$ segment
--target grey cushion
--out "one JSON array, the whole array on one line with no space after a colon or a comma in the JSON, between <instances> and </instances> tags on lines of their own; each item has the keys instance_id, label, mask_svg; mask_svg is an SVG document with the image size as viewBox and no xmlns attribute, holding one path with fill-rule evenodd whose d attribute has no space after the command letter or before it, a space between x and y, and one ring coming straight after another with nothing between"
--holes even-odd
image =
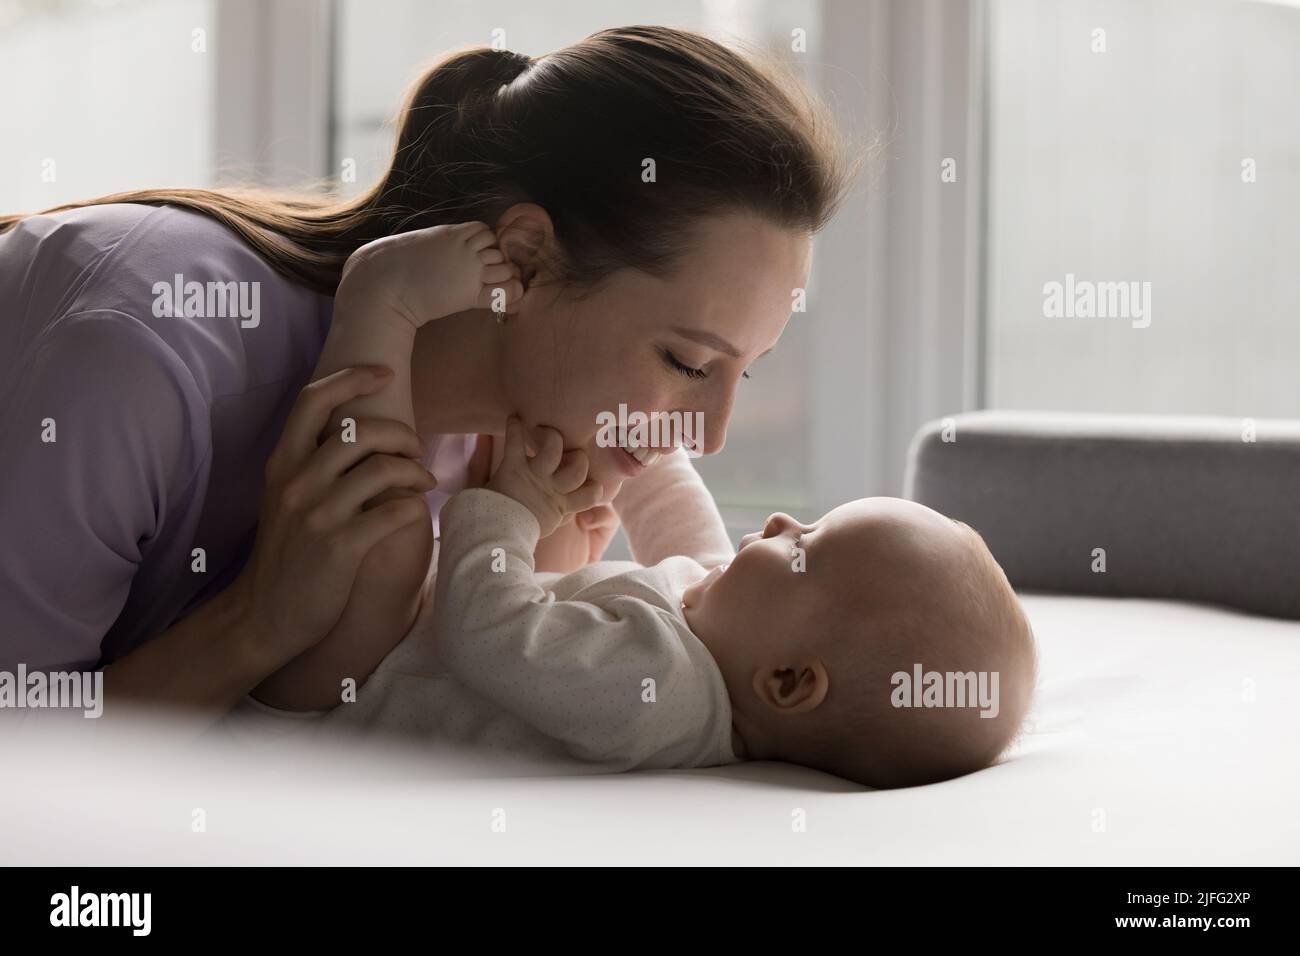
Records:
<instances>
[{"instance_id":1,"label":"grey cushion","mask_svg":"<svg viewBox=\"0 0 1300 956\"><path fill-rule=\"evenodd\" d=\"M1211 602L1278 617L1300 618L1300 421L1258 419L1253 442L1243 441L1244 419L990 411L961 414L926 424L912 442L905 480L906 496L971 525L980 533L1016 588L1098 595L1159 597ZM1104 549L1105 572L1094 571L1094 549ZM949 422L952 441L944 441L945 422Z\"/></svg>"}]
</instances>

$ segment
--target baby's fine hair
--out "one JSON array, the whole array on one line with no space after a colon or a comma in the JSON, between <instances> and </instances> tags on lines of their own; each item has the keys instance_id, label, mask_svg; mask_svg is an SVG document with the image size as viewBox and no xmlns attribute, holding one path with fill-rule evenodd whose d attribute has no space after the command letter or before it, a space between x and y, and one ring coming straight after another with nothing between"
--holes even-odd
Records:
<instances>
[{"instance_id":1,"label":"baby's fine hair","mask_svg":"<svg viewBox=\"0 0 1300 956\"><path fill-rule=\"evenodd\" d=\"M814 713L805 738L808 758L797 761L876 788L921 785L957 777L992 765L1016 743L1028 712L1037 675L1037 657L1033 632L1017 595L980 535L964 525L965 550L952 561L934 562L891 594L877 594L867 586L828 604L830 626L823 648L833 675L825 704ZM997 674L997 716L981 718L979 706L897 706L903 673L911 683L918 664L925 673L985 675L986 686L992 686L992 671Z\"/></svg>"}]
</instances>

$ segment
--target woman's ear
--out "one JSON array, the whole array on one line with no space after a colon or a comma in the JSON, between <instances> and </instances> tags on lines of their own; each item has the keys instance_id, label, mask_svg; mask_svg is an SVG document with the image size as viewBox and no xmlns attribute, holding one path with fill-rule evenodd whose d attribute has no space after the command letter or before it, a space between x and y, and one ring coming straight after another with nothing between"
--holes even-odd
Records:
<instances>
[{"instance_id":1,"label":"woman's ear","mask_svg":"<svg viewBox=\"0 0 1300 956\"><path fill-rule=\"evenodd\" d=\"M550 217L542 207L533 203L518 203L511 207L501 216L496 228L498 246L510 262L518 268L520 278L526 291L536 275L544 269L543 255L553 242L554 231Z\"/></svg>"}]
</instances>

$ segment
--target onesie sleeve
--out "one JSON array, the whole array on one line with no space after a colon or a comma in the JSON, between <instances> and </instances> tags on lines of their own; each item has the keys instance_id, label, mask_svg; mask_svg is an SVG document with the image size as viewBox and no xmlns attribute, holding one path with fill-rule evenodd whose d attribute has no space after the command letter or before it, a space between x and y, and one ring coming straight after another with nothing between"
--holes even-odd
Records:
<instances>
[{"instance_id":1,"label":"onesie sleeve","mask_svg":"<svg viewBox=\"0 0 1300 956\"><path fill-rule=\"evenodd\" d=\"M123 608L144 549L164 519L167 507L191 483L201 462L196 445L206 450L208 439L196 387L178 358L144 327L117 312L92 312L66 318L35 344L0 410L0 616L0 668L23 663L31 670L92 669L99 665L101 641Z\"/></svg>"},{"instance_id":2,"label":"onesie sleeve","mask_svg":"<svg viewBox=\"0 0 1300 956\"><path fill-rule=\"evenodd\" d=\"M706 650L676 624L670 611L630 594L612 594L597 601L559 600L535 581L533 559L538 523L522 504L485 488L457 493L444 508L433 614L438 656L459 681L565 746L577 759L611 765L615 769L712 765L723 762L718 753L719 682Z\"/></svg>"}]
</instances>

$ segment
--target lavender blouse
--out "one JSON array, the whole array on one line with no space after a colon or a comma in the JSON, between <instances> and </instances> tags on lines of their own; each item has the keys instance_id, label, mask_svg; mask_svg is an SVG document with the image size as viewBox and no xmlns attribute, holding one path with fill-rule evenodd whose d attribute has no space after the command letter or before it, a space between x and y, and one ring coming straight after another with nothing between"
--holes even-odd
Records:
<instances>
[{"instance_id":1,"label":"lavender blouse","mask_svg":"<svg viewBox=\"0 0 1300 956\"><path fill-rule=\"evenodd\" d=\"M183 208L114 204L28 218L0 238L0 669L90 669L110 663L161 632L230 583L248 558L261 502L263 468L299 391L309 379L329 328L333 300L285 279L222 224ZM434 445L438 476L466 468L473 436L446 436ZM430 494L433 515L458 481Z\"/></svg>"}]
</instances>

